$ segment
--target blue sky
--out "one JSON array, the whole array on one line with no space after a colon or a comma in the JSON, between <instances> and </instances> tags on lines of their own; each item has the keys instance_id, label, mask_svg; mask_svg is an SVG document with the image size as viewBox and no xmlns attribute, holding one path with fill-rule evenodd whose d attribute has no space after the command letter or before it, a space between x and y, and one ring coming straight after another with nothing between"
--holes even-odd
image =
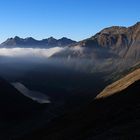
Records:
<instances>
[{"instance_id":1,"label":"blue sky","mask_svg":"<svg viewBox=\"0 0 140 140\"><path fill-rule=\"evenodd\" d=\"M77 40L81 40L89 37L93 35L105 27L116 25L129 26L134 24L138 21L140 21L140 0L1 0L0 3L0 43L9 37L19 36L22 37L27 37L31 36L37 39L46 38L52 36L56 38L60 38L64 36Z\"/></svg>"}]
</instances>

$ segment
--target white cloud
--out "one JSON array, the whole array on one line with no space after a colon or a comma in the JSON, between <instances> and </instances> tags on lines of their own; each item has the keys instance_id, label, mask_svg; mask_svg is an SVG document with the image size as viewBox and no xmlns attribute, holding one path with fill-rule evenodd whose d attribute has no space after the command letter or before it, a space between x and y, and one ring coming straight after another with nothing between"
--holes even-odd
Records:
<instances>
[{"instance_id":1,"label":"white cloud","mask_svg":"<svg viewBox=\"0 0 140 140\"><path fill-rule=\"evenodd\" d=\"M47 49L33 48L0 48L0 56L15 57L26 57L24 56L31 57L48 57L46 58L50 57L54 54L63 50L63 48L59 47L56 47Z\"/></svg>"}]
</instances>

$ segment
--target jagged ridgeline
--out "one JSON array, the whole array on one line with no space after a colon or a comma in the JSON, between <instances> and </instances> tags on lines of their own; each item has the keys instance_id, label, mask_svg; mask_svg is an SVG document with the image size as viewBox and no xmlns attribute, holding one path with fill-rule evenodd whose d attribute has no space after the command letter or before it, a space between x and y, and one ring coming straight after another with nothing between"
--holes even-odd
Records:
<instances>
[{"instance_id":1,"label":"jagged ridgeline","mask_svg":"<svg viewBox=\"0 0 140 140\"><path fill-rule=\"evenodd\" d=\"M12 48L17 47L21 47L26 48L30 47L37 48L43 48L58 47L62 47L71 45L77 42L75 41L74 41L65 37L64 37L60 39L56 39L52 37L45 39L39 40L33 39L35 38L29 37L24 39L17 36L13 37L15 38L10 38L8 39L0 45L0 47Z\"/></svg>"}]
</instances>

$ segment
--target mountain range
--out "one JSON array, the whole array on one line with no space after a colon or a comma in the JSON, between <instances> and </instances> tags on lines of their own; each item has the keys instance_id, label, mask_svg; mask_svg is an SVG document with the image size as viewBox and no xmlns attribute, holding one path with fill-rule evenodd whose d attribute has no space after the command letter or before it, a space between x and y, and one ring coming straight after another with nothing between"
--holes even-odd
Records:
<instances>
[{"instance_id":1,"label":"mountain range","mask_svg":"<svg viewBox=\"0 0 140 140\"><path fill-rule=\"evenodd\" d=\"M15 47L22 47L29 48L27 47L40 48L60 47L64 47L69 46L65 49L59 52L54 54L53 57L68 57L89 58L95 58L99 59L104 58L115 58L132 59L139 60L140 56L140 22L138 22L134 25L129 27L115 26L109 27L102 30L100 32L89 38L78 42L72 40L65 37L58 39L58 40L52 37L46 39L40 40L35 40L34 38L30 37L24 39L16 36L17 37L7 39L7 40L0 45L0 47L12 48Z\"/></svg>"},{"instance_id":2,"label":"mountain range","mask_svg":"<svg viewBox=\"0 0 140 140\"><path fill-rule=\"evenodd\" d=\"M8 39L0 45L0 47L12 48L17 47L22 47L26 48L30 47L37 48L43 48L58 47L62 47L71 45L77 42L75 41L74 41L65 37L62 38L57 40L58 39L56 39L52 37L45 39L41 40L37 40L31 37L26 38L24 39L17 36L13 37L15 38L10 38Z\"/></svg>"}]
</instances>

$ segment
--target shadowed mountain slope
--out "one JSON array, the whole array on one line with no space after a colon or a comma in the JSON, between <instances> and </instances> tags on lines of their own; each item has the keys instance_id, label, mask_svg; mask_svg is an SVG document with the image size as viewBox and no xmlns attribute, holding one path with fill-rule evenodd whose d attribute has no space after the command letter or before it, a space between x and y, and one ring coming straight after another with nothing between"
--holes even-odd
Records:
<instances>
[{"instance_id":1,"label":"shadowed mountain slope","mask_svg":"<svg viewBox=\"0 0 140 140\"><path fill-rule=\"evenodd\" d=\"M37 118L43 111L46 106L45 104L40 104L32 100L25 96L14 88L14 87L4 80L0 78L0 131L0 139L7 140L15 139L13 138L17 135L21 135L21 134L29 131L33 128L33 124L35 124L37 120Z\"/></svg>"},{"instance_id":2,"label":"shadowed mountain slope","mask_svg":"<svg viewBox=\"0 0 140 140\"><path fill-rule=\"evenodd\" d=\"M131 139L139 139L140 137L140 133L139 135L140 129L140 93L139 95L140 87L140 80L139 78L134 81L135 82L130 82L131 84L125 88L122 88L110 96L106 97L107 98L96 99L90 103L84 108L82 108L78 111L69 113L70 114L65 114L59 118L55 119L49 124L43 128L25 136L25 137L21 139L39 139L43 140L47 139L56 140L72 140L70 139L77 140L97 140L101 139L110 140L114 139L118 140ZM127 82L132 80L132 76ZM121 87L124 83L123 83L119 86ZM111 91L109 92L112 92L112 88Z\"/></svg>"},{"instance_id":3,"label":"shadowed mountain slope","mask_svg":"<svg viewBox=\"0 0 140 140\"><path fill-rule=\"evenodd\" d=\"M25 96L14 88L14 87L4 80L0 78L0 107L1 113L0 118L7 119L17 119L23 117L23 118L28 116L34 112L41 107L41 105Z\"/></svg>"}]
</instances>

